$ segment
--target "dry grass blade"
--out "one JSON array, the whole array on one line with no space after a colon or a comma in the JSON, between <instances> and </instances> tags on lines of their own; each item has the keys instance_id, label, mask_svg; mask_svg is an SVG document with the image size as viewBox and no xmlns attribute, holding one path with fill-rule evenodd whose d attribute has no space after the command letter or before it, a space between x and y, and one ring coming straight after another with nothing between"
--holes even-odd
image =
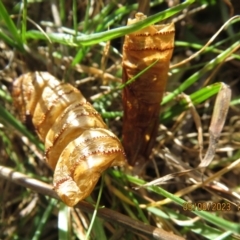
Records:
<instances>
[{"instance_id":1,"label":"dry grass blade","mask_svg":"<svg viewBox=\"0 0 240 240\"><path fill-rule=\"evenodd\" d=\"M183 170L183 171L170 174L166 175L162 177L147 183L148 184L145 184L139 187L134 187L135 190L136 188L136 190L140 188L145 187L156 185L158 185L167 184L167 180L168 181L177 177L180 177L188 173L195 171L195 169L190 169L186 170Z\"/></svg>"},{"instance_id":2,"label":"dry grass blade","mask_svg":"<svg viewBox=\"0 0 240 240\"><path fill-rule=\"evenodd\" d=\"M211 122L209 129L209 146L206 154L199 166L199 168L206 168L211 162L214 157L218 141L219 138L226 120L231 98L231 89L227 85L223 83L221 89L218 94L216 99Z\"/></svg>"}]
</instances>

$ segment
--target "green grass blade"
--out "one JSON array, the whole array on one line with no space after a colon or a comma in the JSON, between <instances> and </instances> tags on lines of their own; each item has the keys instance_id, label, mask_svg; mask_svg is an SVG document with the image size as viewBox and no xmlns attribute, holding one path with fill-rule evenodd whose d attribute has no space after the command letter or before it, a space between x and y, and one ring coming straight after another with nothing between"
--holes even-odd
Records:
<instances>
[{"instance_id":1,"label":"green grass blade","mask_svg":"<svg viewBox=\"0 0 240 240\"><path fill-rule=\"evenodd\" d=\"M71 238L71 228L70 208L67 206L62 202L59 203L60 206L58 216L58 239L70 240Z\"/></svg>"},{"instance_id":2,"label":"green grass blade","mask_svg":"<svg viewBox=\"0 0 240 240\"><path fill-rule=\"evenodd\" d=\"M175 90L163 99L162 104L163 105L170 101L171 100L179 94L188 88L199 79L206 73L214 68L219 64L220 64L225 61L225 59L231 55L232 51L240 47L240 41L237 41L237 42L217 56L217 57L212 60L204 67L200 70L196 72L191 76Z\"/></svg>"},{"instance_id":3,"label":"green grass blade","mask_svg":"<svg viewBox=\"0 0 240 240\"><path fill-rule=\"evenodd\" d=\"M212 224L226 230L226 231L230 231L236 234L240 234L240 225L236 223L226 220L211 213L204 211L202 211L194 210L193 213ZM182 199L178 197L157 186L151 186L146 188L160 195L170 199L177 204L181 206L186 202ZM138 178L128 175L126 175L126 177L130 182L140 186L146 183L146 182L141 179L136 179ZM120 175L119 173L115 172L115 176Z\"/></svg>"},{"instance_id":4,"label":"green grass blade","mask_svg":"<svg viewBox=\"0 0 240 240\"><path fill-rule=\"evenodd\" d=\"M127 26L121 27L104 32L89 35L85 35L77 36L76 39L72 36L67 34L57 33L53 33L47 35L52 41L71 46L80 46L78 45L88 46L99 43L103 41L107 41L115 38L123 36L130 33L146 27L150 25L168 18L174 15L184 9L196 0L188 0L183 3L178 5L174 7L149 17L144 20L134 24ZM34 30L27 32L27 38L38 39L42 39L46 40L46 36L42 33Z\"/></svg>"},{"instance_id":5,"label":"green grass blade","mask_svg":"<svg viewBox=\"0 0 240 240\"><path fill-rule=\"evenodd\" d=\"M121 117L123 116L123 112L117 111L113 112L102 112L101 115L102 117L108 119L109 118L110 119L114 118Z\"/></svg>"},{"instance_id":6,"label":"green grass blade","mask_svg":"<svg viewBox=\"0 0 240 240\"><path fill-rule=\"evenodd\" d=\"M97 210L98 210L102 194L104 181L103 180L104 175L101 179L101 184L97 200L93 214L91 220L86 236L86 239L89 239L89 237L95 222L97 214ZM101 227L101 228L97 230L100 231L103 235L104 231L102 227ZM96 226L96 225L95 223L95 228L100 226ZM103 239L99 237L101 236L97 236L101 239Z\"/></svg>"},{"instance_id":7,"label":"green grass blade","mask_svg":"<svg viewBox=\"0 0 240 240\"><path fill-rule=\"evenodd\" d=\"M94 17L93 21L91 21L91 24L90 29L94 29L95 27L95 32L99 32L107 29L110 25L108 21L106 21L110 19L109 18L111 12L114 8L115 7L115 3L109 3L108 5L104 7L100 13Z\"/></svg>"},{"instance_id":8,"label":"green grass blade","mask_svg":"<svg viewBox=\"0 0 240 240\"><path fill-rule=\"evenodd\" d=\"M18 47L18 48L24 50L22 40L17 28L11 18L3 4L1 0L0 3L0 20L4 22L8 30L11 34L13 39L16 41L13 41L17 43L15 43Z\"/></svg>"},{"instance_id":9,"label":"green grass blade","mask_svg":"<svg viewBox=\"0 0 240 240\"><path fill-rule=\"evenodd\" d=\"M203 221L192 221L192 219L191 218L177 212L172 209L165 207L158 208L154 207L147 207L147 210L155 215L168 221L174 220L180 220L179 225L184 228L181 232L189 231L189 230L200 235L205 237L208 239L215 239L222 235L224 231L220 231L220 230L211 226L210 226ZM228 237L224 239L226 240L230 240L232 238Z\"/></svg>"},{"instance_id":10,"label":"green grass blade","mask_svg":"<svg viewBox=\"0 0 240 240\"><path fill-rule=\"evenodd\" d=\"M195 106L205 101L211 97L218 93L222 85L222 83L215 83L211 85L210 85L199 90L195 92L189 96L192 102ZM188 105L189 105L185 99L182 99L181 101L174 106L166 109L161 115L161 120L159 121L163 124L165 124L176 116L183 112L184 110L188 109Z\"/></svg>"},{"instance_id":11,"label":"green grass blade","mask_svg":"<svg viewBox=\"0 0 240 240\"><path fill-rule=\"evenodd\" d=\"M22 29L22 41L25 45L26 42L26 38L27 24L27 0L24 0L23 3L22 19L21 23Z\"/></svg>"},{"instance_id":12,"label":"green grass blade","mask_svg":"<svg viewBox=\"0 0 240 240\"><path fill-rule=\"evenodd\" d=\"M237 98L232 100L230 105L232 106L240 104L240 98Z\"/></svg>"},{"instance_id":13,"label":"green grass blade","mask_svg":"<svg viewBox=\"0 0 240 240\"><path fill-rule=\"evenodd\" d=\"M97 33L90 36L77 37L77 42L82 45L92 45L98 43L102 41L107 41L114 38L120 37L122 36L138 30L144 28L157 22L161 21L170 17L184 9L195 1L196 0L188 0L183 3L178 5L174 7L149 17L144 20L129 26L122 27L108 31L108 32L101 33Z\"/></svg>"},{"instance_id":14,"label":"green grass blade","mask_svg":"<svg viewBox=\"0 0 240 240\"><path fill-rule=\"evenodd\" d=\"M39 149L43 151L44 148L42 143L41 143L27 130L25 126L18 121L15 117L4 108L0 105L0 119L1 119L6 123L11 125L17 130L24 135L30 140L30 142L34 143L38 148Z\"/></svg>"},{"instance_id":15,"label":"green grass blade","mask_svg":"<svg viewBox=\"0 0 240 240\"><path fill-rule=\"evenodd\" d=\"M180 41L175 41L175 47L183 47L197 49L195 50L200 50L204 45L199 44L195 43L184 42ZM210 46L206 48L204 52L202 53L206 53L211 52L219 54L223 52L223 50L216 48L218 47L224 43L226 43L226 41L222 41L218 43ZM240 55L238 54L232 54L232 57L236 58L234 59L240 60ZM239 33L237 34L236 35L236 36L240 37L240 33Z\"/></svg>"},{"instance_id":16,"label":"green grass blade","mask_svg":"<svg viewBox=\"0 0 240 240\"><path fill-rule=\"evenodd\" d=\"M7 44L10 46L15 47L17 49L21 51L23 51L23 48L18 45L18 43L17 43L12 39L14 38L9 37L1 28L0 31L0 39L1 39Z\"/></svg>"},{"instance_id":17,"label":"green grass blade","mask_svg":"<svg viewBox=\"0 0 240 240\"><path fill-rule=\"evenodd\" d=\"M57 200L52 198L49 203L46 209L43 214L41 219L38 220L40 221L36 224L37 226L37 228L32 239L32 240L36 240L41 239L41 234L43 231L43 230L47 223L48 218L49 218L52 211L56 204Z\"/></svg>"}]
</instances>

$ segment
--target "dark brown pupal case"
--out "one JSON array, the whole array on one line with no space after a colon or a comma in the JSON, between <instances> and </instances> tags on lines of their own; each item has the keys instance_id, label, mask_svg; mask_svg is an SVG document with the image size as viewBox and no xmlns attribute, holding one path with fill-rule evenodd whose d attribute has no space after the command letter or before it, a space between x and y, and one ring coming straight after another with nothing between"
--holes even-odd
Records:
<instances>
[{"instance_id":1,"label":"dark brown pupal case","mask_svg":"<svg viewBox=\"0 0 240 240\"><path fill-rule=\"evenodd\" d=\"M152 67L143 73L135 80L123 89L123 106L124 110L123 129L123 144L129 164L133 166L139 165L147 160L152 149L156 136L159 124L160 105L168 78L169 65L174 46L174 37L175 31L173 22L172 24L158 25L152 25L140 30L125 36L123 48L123 59L122 63L123 67L123 73L122 77L123 83L125 83L134 77L153 63L155 63ZM128 25L133 24L147 17L141 13L137 13L135 19L128 19Z\"/></svg>"}]
</instances>

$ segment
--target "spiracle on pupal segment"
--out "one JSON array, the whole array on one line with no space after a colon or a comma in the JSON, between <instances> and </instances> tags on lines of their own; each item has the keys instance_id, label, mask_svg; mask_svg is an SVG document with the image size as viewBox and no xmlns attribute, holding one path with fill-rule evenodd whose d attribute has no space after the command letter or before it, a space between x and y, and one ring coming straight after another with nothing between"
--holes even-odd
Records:
<instances>
[{"instance_id":1,"label":"spiracle on pupal segment","mask_svg":"<svg viewBox=\"0 0 240 240\"><path fill-rule=\"evenodd\" d=\"M90 195L103 171L112 166L123 166L126 162L124 150L119 140L107 127L100 115L86 99L82 96L81 92L69 84L59 82L56 78L47 72L31 72L21 76L14 81L12 94L15 106L18 111L23 122L29 117L40 139L45 143L45 158L48 164L54 171L53 184L55 190L61 199L69 206L73 206L83 199Z\"/></svg>"}]
</instances>

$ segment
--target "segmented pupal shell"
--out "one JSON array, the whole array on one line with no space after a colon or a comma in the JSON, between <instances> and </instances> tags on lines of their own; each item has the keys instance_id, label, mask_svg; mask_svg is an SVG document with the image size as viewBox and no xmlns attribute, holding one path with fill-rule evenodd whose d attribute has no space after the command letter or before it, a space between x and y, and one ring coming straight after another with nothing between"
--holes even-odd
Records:
<instances>
[{"instance_id":1,"label":"segmented pupal shell","mask_svg":"<svg viewBox=\"0 0 240 240\"><path fill-rule=\"evenodd\" d=\"M30 117L37 133L40 138L45 144L45 157L48 164L54 171L54 177L53 182L54 188L61 199L69 206L73 206L83 199L87 197L92 191L103 171L112 166L123 166L126 162L123 148L118 138L109 130L99 114L86 99L82 96L81 92L69 84L59 82L55 77L46 72L33 72L22 75L14 81L12 93L16 109L20 112L21 119L24 121Z\"/></svg>"},{"instance_id":2,"label":"segmented pupal shell","mask_svg":"<svg viewBox=\"0 0 240 240\"><path fill-rule=\"evenodd\" d=\"M122 79L124 84L131 79L155 62L157 62L152 67L142 74L133 82L126 86L123 90L123 106L124 110L123 127L123 145L130 165L134 166L140 164L141 161L146 161L152 149L156 136L159 124L160 105L168 78L169 65L174 46L174 35L175 31L173 22L172 24L156 25L151 25L145 28L129 34L125 36L123 48L123 61L122 59L123 72ZM127 25L133 24L146 18L146 16L141 13L137 13L134 19L129 19Z\"/></svg>"}]
</instances>

